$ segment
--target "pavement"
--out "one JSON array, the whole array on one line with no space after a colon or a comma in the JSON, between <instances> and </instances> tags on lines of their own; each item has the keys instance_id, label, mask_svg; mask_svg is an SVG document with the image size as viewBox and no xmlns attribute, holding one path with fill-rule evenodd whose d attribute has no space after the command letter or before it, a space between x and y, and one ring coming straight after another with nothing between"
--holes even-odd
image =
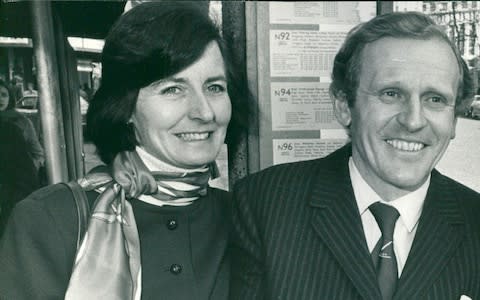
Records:
<instances>
[{"instance_id":1,"label":"pavement","mask_svg":"<svg viewBox=\"0 0 480 300\"><path fill-rule=\"evenodd\" d=\"M462 183L480 193L480 120L470 119L461 117L457 120L456 136L454 140L452 140L443 157L437 166L437 169L443 174Z\"/></svg>"}]
</instances>

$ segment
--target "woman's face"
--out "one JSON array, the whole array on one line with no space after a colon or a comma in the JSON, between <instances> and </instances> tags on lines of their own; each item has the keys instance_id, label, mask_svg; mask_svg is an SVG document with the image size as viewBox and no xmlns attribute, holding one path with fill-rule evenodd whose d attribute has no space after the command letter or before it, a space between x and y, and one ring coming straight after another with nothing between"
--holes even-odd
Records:
<instances>
[{"instance_id":1,"label":"woman's face","mask_svg":"<svg viewBox=\"0 0 480 300\"><path fill-rule=\"evenodd\" d=\"M3 86L0 86L0 111L4 111L7 107L9 103L9 94L7 88Z\"/></svg>"},{"instance_id":2,"label":"woman's face","mask_svg":"<svg viewBox=\"0 0 480 300\"><path fill-rule=\"evenodd\" d=\"M226 73L223 58L217 43L211 41L199 59L181 72L155 82L146 87L140 89L135 110L131 118L135 128L136 136L141 146L149 153L166 162L179 167L188 168L199 167L214 161L224 141L231 114L231 104L227 89Z\"/></svg>"}]
</instances>

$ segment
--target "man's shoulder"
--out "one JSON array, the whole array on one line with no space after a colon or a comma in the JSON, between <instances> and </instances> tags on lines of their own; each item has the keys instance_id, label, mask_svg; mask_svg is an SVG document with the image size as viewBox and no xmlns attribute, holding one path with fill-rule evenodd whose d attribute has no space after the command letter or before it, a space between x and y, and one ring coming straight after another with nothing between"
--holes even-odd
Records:
<instances>
[{"instance_id":1,"label":"man's shoulder","mask_svg":"<svg viewBox=\"0 0 480 300\"><path fill-rule=\"evenodd\" d=\"M250 175L239 181L244 182L271 181L272 183L277 182L281 184L284 182L292 182L292 180L297 180L302 178L307 177L315 172L314 170L318 168L321 164L323 159L316 159L312 160L302 161L297 162L285 163L271 166L260 171Z\"/></svg>"},{"instance_id":2,"label":"man's shoulder","mask_svg":"<svg viewBox=\"0 0 480 300\"><path fill-rule=\"evenodd\" d=\"M480 193L450 178L445 176L445 182L451 187L452 191L452 195L455 195L455 198L462 212L463 220L469 229L469 232L474 235L477 242L480 237Z\"/></svg>"},{"instance_id":3,"label":"man's shoulder","mask_svg":"<svg viewBox=\"0 0 480 300\"><path fill-rule=\"evenodd\" d=\"M480 193L465 185L447 176L446 176L435 170L432 173L432 182L433 188L440 188L450 190L453 194L457 195L459 199L473 200L478 205L480 205Z\"/></svg>"},{"instance_id":4,"label":"man's shoulder","mask_svg":"<svg viewBox=\"0 0 480 300\"><path fill-rule=\"evenodd\" d=\"M432 174L431 188L435 190L437 194L456 202L463 213L470 221L477 224L480 230L480 193L451 178L441 174L435 170Z\"/></svg>"},{"instance_id":5,"label":"man's shoulder","mask_svg":"<svg viewBox=\"0 0 480 300\"><path fill-rule=\"evenodd\" d=\"M301 171L309 171L320 163L324 159L321 158L317 159L309 160L286 163L279 164L268 167L252 175L263 176L273 176L271 175L286 173L290 175L295 175L292 172L303 170Z\"/></svg>"},{"instance_id":6,"label":"man's shoulder","mask_svg":"<svg viewBox=\"0 0 480 300\"><path fill-rule=\"evenodd\" d=\"M274 177L280 177L285 179L283 180L289 180L293 178L297 178L301 175L308 175L315 173L319 170L323 172L334 171L338 170L342 166L346 166L348 162L348 158L350 155L350 147L347 145L335 151L324 157L315 159L281 164L272 166L246 177L252 180L257 180L265 177L269 178Z\"/></svg>"},{"instance_id":7,"label":"man's shoulder","mask_svg":"<svg viewBox=\"0 0 480 300\"><path fill-rule=\"evenodd\" d=\"M300 187L304 188L314 179L319 180L339 176L349 176L344 171L348 166L348 158L350 154L344 148L344 147L322 158L282 164L272 166L248 176L237 182L236 186L267 186L269 189L290 187L295 188Z\"/></svg>"}]
</instances>

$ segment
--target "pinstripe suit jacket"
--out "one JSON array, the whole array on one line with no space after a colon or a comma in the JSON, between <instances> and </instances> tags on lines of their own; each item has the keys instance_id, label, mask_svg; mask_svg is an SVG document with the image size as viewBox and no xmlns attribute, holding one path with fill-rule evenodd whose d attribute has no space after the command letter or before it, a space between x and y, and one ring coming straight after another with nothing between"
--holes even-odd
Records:
<instances>
[{"instance_id":1,"label":"pinstripe suit jacket","mask_svg":"<svg viewBox=\"0 0 480 300\"><path fill-rule=\"evenodd\" d=\"M231 245L232 273L231 299L251 300L258 299L306 300L311 299L381 299L375 272L367 246L349 175L348 160L352 148L348 145L325 158L316 160L275 166L241 180L235 187L233 220L234 226ZM464 294L473 299L480 299L480 195L434 170L415 238L410 253L398 284L394 299L458 299Z\"/></svg>"}]
</instances>

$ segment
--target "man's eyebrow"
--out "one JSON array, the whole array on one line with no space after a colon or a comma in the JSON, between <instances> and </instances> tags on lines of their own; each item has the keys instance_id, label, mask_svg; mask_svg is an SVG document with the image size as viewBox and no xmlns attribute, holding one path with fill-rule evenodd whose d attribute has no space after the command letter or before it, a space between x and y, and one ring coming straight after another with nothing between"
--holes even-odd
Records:
<instances>
[{"instance_id":1,"label":"man's eyebrow","mask_svg":"<svg viewBox=\"0 0 480 300\"><path fill-rule=\"evenodd\" d=\"M441 95L441 96L454 98L454 94L451 93L446 90L440 89L432 86L428 86L427 89L428 92L426 93L432 93Z\"/></svg>"},{"instance_id":2,"label":"man's eyebrow","mask_svg":"<svg viewBox=\"0 0 480 300\"><path fill-rule=\"evenodd\" d=\"M378 88L382 89L387 88L398 87L400 88L404 86L405 84L400 80L390 78L386 77L382 77L382 78L373 80L375 88L378 89Z\"/></svg>"},{"instance_id":3,"label":"man's eyebrow","mask_svg":"<svg viewBox=\"0 0 480 300\"><path fill-rule=\"evenodd\" d=\"M384 79L386 80L381 80L377 81L379 88L378 86L379 89L392 88L397 88L402 89L406 86L405 85L402 81L396 80L389 81L388 79ZM426 91L425 93L433 93L441 95L445 97L454 97L454 94L450 93L448 90L441 87L436 87L433 85L429 85L424 88L425 92Z\"/></svg>"}]
</instances>

